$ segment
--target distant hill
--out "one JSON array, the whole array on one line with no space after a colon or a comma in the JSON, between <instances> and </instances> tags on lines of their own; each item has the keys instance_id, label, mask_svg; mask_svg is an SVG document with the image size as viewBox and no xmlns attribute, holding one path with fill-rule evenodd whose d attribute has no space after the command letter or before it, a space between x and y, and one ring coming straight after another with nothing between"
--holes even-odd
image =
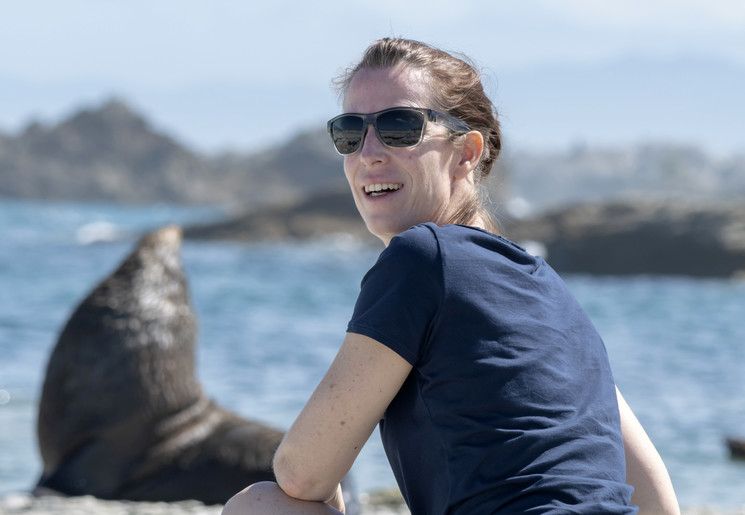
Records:
<instances>
[{"instance_id":1,"label":"distant hill","mask_svg":"<svg viewBox=\"0 0 745 515\"><path fill-rule=\"evenodd\" d=\"M280 144L252 154L205 155L195 152L153 126L147 119L120 100L113 99L101 105L81 110L51 127L33 122L16 135L0 135L0 197L13 198L141 203L217 204L251 209L278 203L306 202L312 197L346 188L341 159L333 150L324 130L300 133ZM662 144L649 144L625 148L592 148L579 146L556 152L513 152L506 150L488 184L498 215L523 216L582 201L645 195L664 198L693 197L710 200L745 198L745 155L717 158L696 147Z\"/></svg>"},{"instance_id":2,"label":"distant hill","mask_svg":"<svg viewBox=\"0 0 745 515\"><path fill-rule=\"evenodd\" d=\"M323 132L301 134L281 146L251 155L233 155L205 156L192 151L170 137L154 129L149 121L116 98L96 108L82 110L50 128L34 122L16 136L0 136L0 197L58 200L87 200L129 203L159 203L249 205L287 201L306 194L311 189L344 184L340 159L330 147Z\"/></svg>"}]
</instances>

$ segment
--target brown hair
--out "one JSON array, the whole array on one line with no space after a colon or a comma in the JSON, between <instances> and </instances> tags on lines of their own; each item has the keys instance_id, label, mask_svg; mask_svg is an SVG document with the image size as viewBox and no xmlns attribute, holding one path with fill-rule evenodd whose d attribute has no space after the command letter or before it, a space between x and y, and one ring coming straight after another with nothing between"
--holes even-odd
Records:
<instances>
[{"instance_id":1,"label":"brown hair","mask_svg":"<svg viewBox=\"0 0 745 515\"><path fill-rule=\"evenodd\" d=\"M430 79L430 86L438 108L466 124L473 130L479 131L484 139L484 148L478 165L474 172L475 183L479 186L487 178L501 150L502 142L497 110L484 91L480 73L466 56L457 57L421 42L398 38L383 38L370 45L357 65L346 70L334 83L341 96L346 93L356 73L362 69L381 69L399 66L407 66L424 71ZM485 196L475 192L471 199L463 204L453 218L452 223L472 224L476 219L483 221L487 229L497 232L496 223L485 206Z\"/></svg>"}]
</instances>

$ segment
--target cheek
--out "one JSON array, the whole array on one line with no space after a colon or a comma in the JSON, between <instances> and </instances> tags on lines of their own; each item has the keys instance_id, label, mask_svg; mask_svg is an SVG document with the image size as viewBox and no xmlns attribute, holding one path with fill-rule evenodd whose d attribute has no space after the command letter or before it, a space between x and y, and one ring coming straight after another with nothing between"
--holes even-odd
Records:
<instances>
[{"instance_id":1,"label":"cheek","mask_svg":"<svg viewBox=\"0 0 745 515\"><path fill-rule=\"evenodd\" d=\"M343 167L344 175L351 186L353 183L353 179L354 175L353 170L354 170L353 163L351 158L344 156Z\"/></svg>"},{"instance_id":2,"label":"cheek","mask_svg":"<svg viewBox=\"0 0 745 515\"><path fill-rule=\"evenodd\" d=\"M424 189L437 198L449 194L451 187L451 181L447 166L438 160L434 159L422 160L422 165L416 172L419 177L419 180Z\"/></svg>"}]
</instances>

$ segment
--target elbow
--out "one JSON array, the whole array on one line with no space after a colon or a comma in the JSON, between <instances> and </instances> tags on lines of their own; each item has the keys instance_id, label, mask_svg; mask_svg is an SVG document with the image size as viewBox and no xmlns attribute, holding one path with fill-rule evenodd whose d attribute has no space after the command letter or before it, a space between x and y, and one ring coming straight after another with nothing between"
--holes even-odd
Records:
<instances>
[{"instance_id":1,"label":"elbow","mask_svg":"<svg viewBox=\"0 0 745 515\"><path fill-rule=\"evenodd\" d=\"M275 466L274 474L278 485L288 496L298 499L307 500L319 500L313 498L312 491L313 489L311 485L300 477L284 467Z\"/></svg>"},{"instance_id":2,"label":"elbow","mask_svg":"<svg viewBox=\"0 0 745 515\"><path fill-rule=\"evenodd\" d=\"M311 470L306 469L299 464L280 449L275 456L274 461L274 472L276 481L280 488L289 496L298 499L312 501L325 501L333 495L339 482L325 481L321 474L316 474Z\"/></svg>"}]
</instances>

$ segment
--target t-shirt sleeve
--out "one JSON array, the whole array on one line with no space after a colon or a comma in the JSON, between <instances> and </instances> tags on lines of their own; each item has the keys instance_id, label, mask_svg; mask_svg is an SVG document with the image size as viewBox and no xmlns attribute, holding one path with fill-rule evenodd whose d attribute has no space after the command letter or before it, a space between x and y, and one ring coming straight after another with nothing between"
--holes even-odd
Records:
<instances>
[{"instance_id":1,"label":"t-shirt sleeve","mask_svg":"<svg viewBox=\"0 0 745 515\"><path fill-rule=\"evenodd\" d=\"M376 263L363 278L360 293L347 329L349 332L361 334L372 338L389 347L414 366L426 348L426 343L433 323L441 305L443 288L441 257L437 240L432 230L425 225L412 228L393 238Z\"/></svg>"}]
</instances>

